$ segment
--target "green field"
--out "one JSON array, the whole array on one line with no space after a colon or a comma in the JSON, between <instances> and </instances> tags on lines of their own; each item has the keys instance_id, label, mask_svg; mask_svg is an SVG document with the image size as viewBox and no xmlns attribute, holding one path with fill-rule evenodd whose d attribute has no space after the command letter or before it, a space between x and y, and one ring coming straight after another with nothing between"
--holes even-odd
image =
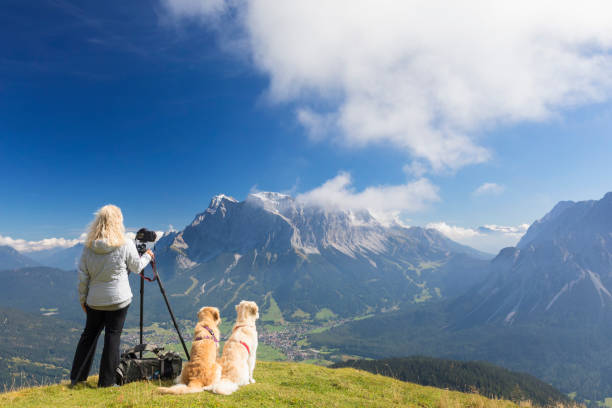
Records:
<instances>
[{"instance_id":1,"label":"green field","mask_svg":"<svg viewBox=\"0 0 612 408\"><path fill-rule=\"evenodd\" d=\"M318 320L331 320L337 317L337 315L331 310L327 308L323 308L316 313L315 318Z\"/></svg>"},{"instance_id":2,"label":"green field","mask_svg":"<svg viewBox=\"0 0 612 408\"><path fill-rule=\"evenodd\" d=\"M517 407L512 402L498 400L491 400L475 394L466 394L406 383L391 378L351 369L332 369L306 364L261 362L257 364L255 372L256 384L244 386L231 396L219 396L207 392L181 396L162 396L155 391L160 382L142 382L129 384L123 387L100 389L95 388L96 378L91 377L88 382L73 389L69 388L66 383L43 387L28 388L0 395L0 406L9 406L17 408L43 407L170 407L271 407L428 407L471 407L485 408Z\"/></svg>"},{"instance_id":3,"label":"green field","mask_svg":"<svg viewBox=\"0 0 612 408\"><path fill-rule=\"evenodd\" d=\"M265 313L261 317L261 322L265 322L284 323L283 315L276 301L272 296L268 296L266 299L269 305Z\"/></svg>"}]
</instances>

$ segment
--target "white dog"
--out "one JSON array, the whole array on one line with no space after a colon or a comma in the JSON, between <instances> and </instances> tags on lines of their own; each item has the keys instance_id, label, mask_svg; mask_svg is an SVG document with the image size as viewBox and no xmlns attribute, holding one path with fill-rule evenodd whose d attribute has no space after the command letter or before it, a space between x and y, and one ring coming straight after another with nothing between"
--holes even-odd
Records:
<instances>
[{"instance_id":1,"label":"white dog","mask_svg":"<svg viewBox=\"0 0 612 408\"><path fill-rule=\"evenodd\" d=\"M236 323L230 336L224 346L222 356L219 361L222 371L220 380L204 388L206 390L219 394L229 395L236 391L240 386L255 382L253 375L256 359L256 354L258 343L257 330L256 332L255 321L259 318L258 307L255 302L242 300L236 307L237 315Z\"/></svg>"}]
</instances>

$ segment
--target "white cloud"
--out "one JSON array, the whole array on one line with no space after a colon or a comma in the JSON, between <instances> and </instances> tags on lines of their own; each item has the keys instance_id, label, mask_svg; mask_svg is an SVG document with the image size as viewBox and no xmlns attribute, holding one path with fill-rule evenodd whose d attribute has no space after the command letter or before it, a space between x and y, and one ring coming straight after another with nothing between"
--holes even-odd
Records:
<instances>
[{"instance_id":1,"label":"white cloud","mask_svg":"<svg viewBox=\"0 0 612 408\"><path fill-rule=\"evenodd\" d=\"M198 19L223 32L221 38L237 34L256 67L271 79L268 93L271 101L292 103L296 106L297 119L316 138L331 138L351 146L363 146L373 143L388 143L406 150L415 158L427 161L434 170L455 169L468 164L486 161L491 156L475 135L496 125L551 119L566 109L609 99L612 93L612 28L609 17L612 13L612 2L599 0L569 1L565 0L518 0L511 2L475 0L458 2L438 1L300 0L290 1L264 0L162 0L172 17ZM224 24L214 24L221 15L225 17Z\"/></svg>"},{"instance_id":2,"label":"white cloud","mask_svg":"<svg viewBox=\"0 0 612 408\"><path fill-rule=\"evenodd\" d=\"M504 192L505 191L505 187L495 183L488 182L484 183L476 189L473 193L473 195L477 196L486 195L498 195Z\"/></svg>"},{"instance_id":3,"label":"white cloud","mask_svg":"<svg viewBox=\"0 0 612 408\"><path fill-rule=\"evenodd\" d=\"M415 181L400 185L388 185L369 187L359 192L351 186L352 182L350 174L346 172L341 172L335 177L327 181L323 185L305 193L297 195L296 199L307 204L346 209L367 209L381 221L390 221L403 212L412 212L424 209L428 204L439 200L436 187L428 180L423 178Z\"/></svg>"},{"instance_id":4,"label":"white cloud","mask_svg":"<svg viewBox=\"0 0 612 408\"><path fill-rule=\"evenodd\" d=\"M444 222L428 223L426 228L430 228L438 230L449 238L460 242L463 240L472 238L483 235L478 231L474 229L448 225L448 224Z\"/></svg>"},{"instance_id":5,"label":"white cloud","mask_svg":"<svg viewBox=\"0 0 612 408\"><path fill-rule=\"evenodd\" d=\"M14 239L10 237L0 235L0 245L5 245L10 246L21 252L30 252L43 250L57 248L69 248L83 241L80 239L50 238L43 239L38 241L29 241L22 239Z\"/></svg>"},{"instance_id":6,"label":"white cloud","mask_svg":"<svg viewBox=\"0 0 612 408\"><path fill-rule=\"evenodd\" d=\"M521 224L517 226L501 226L493 224L490 224L479 227L479 230L484 233L495 232L499 232L507 234L514 234L518 238L522 237L522 235L526 232L530 225L525 223L526 224Z\"/></svg>"},{"instance_id":7,"label":"white cloud","mask_svg":"<svg viewBox=\"0 0 612 408\"><path fill-rule=\"evenodd\" d=\"M404 173L405 173L409 176L413 176L419 178L421 177L428 172L429 169L427 165L421 161L414 161L409 164L404 165L403 168Z\"/></svg>"},{"instance_id":8,"label":"white cloud","mask_svg":"<svg viewBox=\"0 0 612 408\"><path fill-rule=\"evenodd\" d=\"M77 239L55 238L47 238L36 241L29 241L22 239L16 239L6 236L0 235L0 245L5 245L10 246L19 251L25 253L51 249L58 248L69 248L85 241L87 233L83 232ZM135 229L129 228L126 232L126 237L129 239L135 239ZM164 231L156 231L158 241L163 236Z\"/></svg>"},{"instance_id":9,"label":"white cloud","mask_svg":"<svg viewBox=\"0 0 612 408\"><path fill-rule=\"evenodd\" d=\"M485 252L495 254L504 247L515 246L529 228L529 224L522 224L515 226L486 225L475 228L466 228L458 226L450 225L445 222L430 223L425 227L435 229L439 231L449 238L462 244L467 245Z\"/></svg>"}]
</instances>

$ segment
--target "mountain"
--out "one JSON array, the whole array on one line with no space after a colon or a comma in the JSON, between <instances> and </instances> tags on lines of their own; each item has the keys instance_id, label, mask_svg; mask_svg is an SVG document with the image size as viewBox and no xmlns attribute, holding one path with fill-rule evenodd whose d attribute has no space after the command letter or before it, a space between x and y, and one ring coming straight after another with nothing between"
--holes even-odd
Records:
<instances>
[{"instance_id":1,"label":"mountain","mask_svg":"<svg viewBox=\"0 0 612 408\"><path fill-rule=\"evenodd\" d=\"M321 333L311 334L308 339L314 347L335 348L346 354L377 358L418 354L465 360L484 360L515 370L527 372L552 384L566 393L576 392L580 400L601 401L612 396L612 242L612 192L599 200L576 202L561 202L546 215L534 223L516 247L505 248L486 266L485 279L462 296L429 305L405 305L398 311L344 324Z\"/></svg>"},{"instance_id":2,"label":"mountain","mask_svg":"<svg viewBox=\"0 0 612 408\"><path fill-rule=\"evenodd\" d=\"M29 252L25 255L9 246L0 246L0 270L16 269L25 267L44 266L68 270L75 270L83 248L83 244L78 244L68 248L58 248Z\"/></svg>"},{"instance_id":3,"label":"mountain","mask_svg":"<svg viewBox=\"0 0 612 408\"><path fill-rule=\"evenodd\" d=\"M503 249L489 266L490 272L485 282L456 302L455 310L463 312L468 310L461 323L471 325L493 322L504 324L513 324L517 322L544 321L560 325L608 325L612 318L612 193L608 193L600 201L561 202L542 218L532 224L516 247Z\"/></svg>"},{"instance_id":4,"label":"mountain","mask_svg":"<svg viewBox=\"0 0 612 408\"><path fill-rule=\"evenodd\" d=\"M222 311L232 307L235 300L250 298L263 304L273 298L280 308L285 319L311 319L323 310L329 315L350 316L397 309L401 304L456 296L483 279L487 255L452 241L435 230L416 227L407 228L397 224L387 225L380 222L366 210L354 211L324 208L305 204L287 195L269 192L261 192L249 195L242 203L223 194L214 197L205 211L199 214L184 230L167 234L157 243L155 248L160 274L166 280L178 309L191 311L205 299L208 304L221 305Z\"/></svg>"},{"instance_id":5,"label":"mountain","mask_svg":"<svg viewBox=\"0 0 612 408\"><path fill-rule=\"evenodd\" d=\"M38 264L54 268L68 270L72 270L76 269L83 249L83 244L78 244L68 248L57 248L32 252L27 255L38 263Z\"/></svg>"},{"instance_id":6,"label":"mountain","mask_svg":"<svg viewBox=\"0 0 612 408\"><path fill-rule=\"evenodd\" d=\"M3 283L0 287L0 307L7 307L19 309L24 311L41 315L54 316L69 320L78 321L82 320L83 313L79 305L79 300L77 290L78 277L75 271L69 271L37 266L18 269L0 271L0 279Z\"/></svg>"},{"instance_id":7,"label":"mountain","mask_svg":"<svg viewBox=\"0 0 612 408\"><path fill-rule=\"evenodd\" d=\"M0 270L11 269L30 266L35 266L39 264L32 259L22 254L13 248L9 246L0 246Z\"/></svg>"}]
</instances>

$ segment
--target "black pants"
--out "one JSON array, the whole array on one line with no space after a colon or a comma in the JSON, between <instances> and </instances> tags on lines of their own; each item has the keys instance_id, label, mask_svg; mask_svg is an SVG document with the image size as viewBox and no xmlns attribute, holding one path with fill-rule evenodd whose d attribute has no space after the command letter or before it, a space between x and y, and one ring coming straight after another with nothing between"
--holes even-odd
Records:
<instances>
[{"instance_id":1,"label":"black pants","mask_svg":"<svg viewBox=\"0 0 612 408\"><path fill-rule=\"evenodd\" d=\"M70 378L73 384L80 381L85 381L89 374L93 360L98 339L103 328L105 330L104 345L100 365L98 387L106 387L115 384L115 370L119 364L120 360L120 337L126 317L129 306L116 311L102 311L92 309L86 305L87 315L85 328L80 338L74 357Z\"/></svg>"}]
</instances>

